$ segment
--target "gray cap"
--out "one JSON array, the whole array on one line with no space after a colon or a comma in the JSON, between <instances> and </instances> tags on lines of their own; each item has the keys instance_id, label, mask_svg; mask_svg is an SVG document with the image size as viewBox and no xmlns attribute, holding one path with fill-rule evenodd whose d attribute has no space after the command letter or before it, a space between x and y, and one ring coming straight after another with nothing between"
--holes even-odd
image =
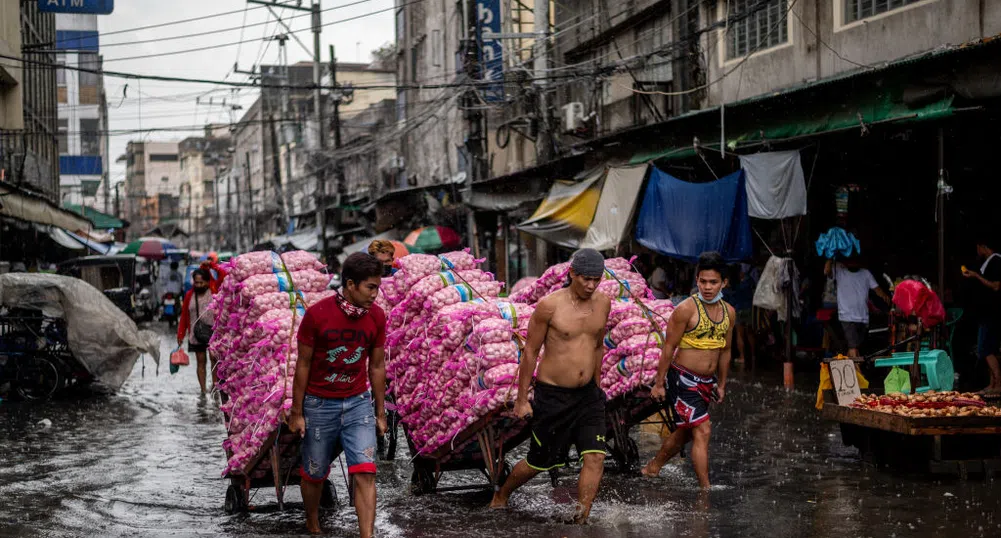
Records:
<instances>
[{"instance_id":1,"label":"gray cap","mask_svg":"<svg viewBox=\"0 0 1001 538\"><path fill-rule=\"evenodd\" d=\"M584 248L575 252L571 259L571 269L578 275L586 277L601 277L605 271L604 262L604 258L601 253L596 250L588 248Z\"/></svg>"}]
</instances>

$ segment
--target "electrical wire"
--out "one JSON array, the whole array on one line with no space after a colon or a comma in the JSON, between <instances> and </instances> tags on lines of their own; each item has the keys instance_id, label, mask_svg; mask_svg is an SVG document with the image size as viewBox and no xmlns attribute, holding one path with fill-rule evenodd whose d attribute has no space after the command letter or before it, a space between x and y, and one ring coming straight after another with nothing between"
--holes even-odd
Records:
<instances>
[{"instance_id":1,"label":"electrical wire","mask_svg":"<svg viewBox=\"0 0 1001 538\"><path fill-rule=\"evenodd\" d=\"M194 22L235 14L248 9L246 6L244 9L239 9L231 11L185 19L144 26L134 27L127 29L115 31L100 33L96 36L99 39L114 35L125 33L132 33L138 31ZM45 46L50 47L57 45L53 42L44 42L30 45L33 47ZM288 5L293 5L291 0L287 3L270 5L272 7L282 7ZM249 10L255 10L264 9L269 6L262 5L257 7L249 8Z\"/></svg>"},{"instance_id":2,"label":"electrical wire","mask_svg":"<svg viewBox=\"0 0 1001 538\"><path fill-rule=\"evenodd\" d=\"M240 45L244 43L256 42L256 39L248 39L239 41L199 47L181 50L125 57L103 59L103 63L133 60L154 58L214 50ZM322 24L320 27L322 28L353 21L383 13L399 9L399 7L395 6L359 15ZM412 0L401 5L404 6L420 3L426 0ZM292 34L310 30L309 27L289 32Z\"/></svg>"}]
</instances>

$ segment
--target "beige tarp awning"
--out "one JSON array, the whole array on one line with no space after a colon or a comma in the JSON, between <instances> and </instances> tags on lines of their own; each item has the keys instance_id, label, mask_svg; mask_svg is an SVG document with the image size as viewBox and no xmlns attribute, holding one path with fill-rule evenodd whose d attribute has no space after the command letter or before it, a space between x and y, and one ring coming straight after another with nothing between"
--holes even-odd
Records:
<instances>
[{"instance_id":1,"label":"beige tarp awning","mask_svg":"<svg viewBox=\"0 0 1001 538\"><path fill-rule=\"evenodd\" d=\"M30 194L12 185L0 183L0 215L7 216L34 223L54 226L72 231L92 229L93 225L90 221L75 213L60 208L48 201Z\"/></svg>"},{"instance_id":2,"label":"beige tarp awning","mask_svg":"<svg viewBox=\"0 0 1001 538\"><path fill-rule=\"evenodd\" d=\"M601 251L615 249L627 233L627 228L632 220L639 192L645 178L648 166L644 165L608 169L594 217L580 245L581 248L591 248Z\"/></svg>"}]
</instances>

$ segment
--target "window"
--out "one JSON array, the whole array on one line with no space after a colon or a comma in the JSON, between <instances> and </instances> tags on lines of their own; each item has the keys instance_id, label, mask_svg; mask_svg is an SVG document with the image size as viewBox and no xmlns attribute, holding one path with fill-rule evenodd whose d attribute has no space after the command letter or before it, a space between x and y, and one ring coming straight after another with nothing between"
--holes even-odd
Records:
<instances>
[{"instance_id":1,"label":"window","mask_svg":"<svg viewBox=\"0 0 1001 538\"><path fill-rule=\"evenodd\" d=\"M78 54L79 68L84 69L100 70L100 63L98 53L82 52ZM80 86L95 86L99 85L100 78L100 74L84 71L79 71L79 82Z\"/></svg>"},{"instance_id":2,"label":"window","mask_svg":"<svg viewBox=\"0 0 1001 538\"><path fill-rule=\"evenodd\" d=\"M56 57L56 76L57 86L66 86L66 71L65 67L66 63L66 56L63 54L58 54Z\"/></svg>"},{"instance_id":3,"label":"window","mask_svg":"<svg viewBox=\"0 0 1001 538\"><path fill-rule=\"evenodd\" d=\"M433 67L441 67L442 63L443 63L444 53L441 30L432 30L430 44L431 49L430 53Z\"/></svg>"},{"instance_id":4,"label":"window","mask_svg":"<svg viewBox=\"0 0 1001 538\"><path fill-rule=\"evenodd\" d=\"M647 55L660 51L671 42L670 33L670 17L664 16L638 25L635 29L636 54Z\"/></svg>"},{"instance_id":5,"label":"window","mask_svg":"<svg viewBox=\"0 0 1001 538\"><path fill-rule=\"evenodd\" d=\"M788 42L788 0L735 0L731 3L730 32L727 41L727 59L742 57L757 51L766 49Z\"/></svg>"},{"instance_id":6,"label":"window","mask_svg":"<svg viewBox=\"0 0 1001 538\"><path fill-rule=\"evenodd\" d=\"M100 127L100 121L97 119L80 119L80 127L81 155L100 155L100 142L101 138Z\"/></svg>"},{"instance_id":7,"label":"window","mask_svg":"<svg viewBox=\"0 0 1001 538\"><path fill-rule=\"evenodd\" d=\"M173 162L178 161L179 158L177 154L150 154L148 159L152 162Z\"/></svg>"},{"instance_id":8,"label":"window","mask_svg":"<svg viewBox=\"0 0 1001 538\"><path fill-rule=\"evenodd\" d=\"M57 140L60 155L64 155L69 153L68 144L68 119L58 119L58 131Z\"/></svg>"},{"instance_id":9,"label":"window","mask_svg":"<svg viewBox=\"0 0 1001 538\"><path fill-rule=\"evenodd\" d=\"M845 23L849 23L884 13L921 0L845 0Z\"/></svg>"}]
</instances>

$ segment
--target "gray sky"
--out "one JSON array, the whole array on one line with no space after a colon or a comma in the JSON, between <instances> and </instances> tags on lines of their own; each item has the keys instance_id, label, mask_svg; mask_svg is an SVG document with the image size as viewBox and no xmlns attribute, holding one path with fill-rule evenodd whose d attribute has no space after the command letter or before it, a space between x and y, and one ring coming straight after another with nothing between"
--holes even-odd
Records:
<instances>
[{"instance_id":1,"label":"gray sky","mask_svg":"<svg viewBox=\"0 0 1001 538\"><path fill-rule=\"evenodd\" d=\"M247 76L232 73L233 63L238 60L241 70L249 70L253 63L278 64L278 42L263 40L283 30L265 7L240 0L118 0L113 14L99 17L100 44L105 70L233 81L247 81ZM196 104L196 96L203 95L200 101L235 102L249 108L257 91L245 88L234 94L229 88L176 82L137 81L105 76L109 105L109 127L111 131L158 128L187 128L191 131L137 133L113 135L110 142L111 183L124 180L125 166L113 161L125 152L127 141L141 139L157 141L179 140L201 132L201 126L211 122L229 122L230 113L220 105ZM393 0L320 0L324 27L321 38L323 62L329 61L328 45L334 45L340 62L370 62L370 51L394 39ZM312 47L309 12L275 9L307 47ZM202 51L150 58L116 60L124 58L247 41L251 42ZM240 12L193 22L139 30L133 28L245 9ZM289 63L312 59L311 55L291 39L287 43ZM133 42L211 31L209 35L137 44ZM342 23L329 23L382 10L387 11ZM235 111L234 118L238 120L243 111ZM307 7L311 0L303 0L302 4Z\"/></svg>"}]
</instances>

